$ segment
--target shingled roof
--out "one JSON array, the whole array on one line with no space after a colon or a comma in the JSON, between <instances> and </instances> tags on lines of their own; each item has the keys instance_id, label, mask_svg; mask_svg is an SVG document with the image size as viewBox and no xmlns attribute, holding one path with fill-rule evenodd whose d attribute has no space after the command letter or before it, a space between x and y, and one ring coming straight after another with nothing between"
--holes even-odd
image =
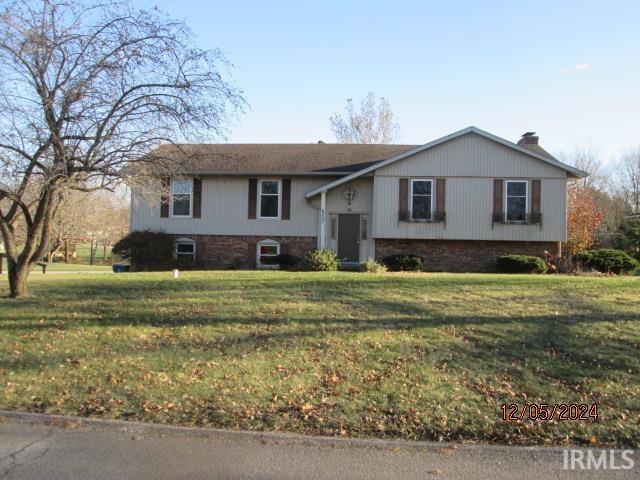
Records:
<instances>
[{"instance_id":1,"label":"shingled roof","mask_svg":"<svg viewBox=\"0 0 640 480\"><path fill-rule=\"evenodd\" d=\"M255 174L272 174L281 173L292 174L327 173L348 174L369 166L375 163L416 148L415 145L344 144L183 144L177 145L165 144L154 150L150 155L172 160L179 164L184 173Z\"/></svg>"}]
</instances>

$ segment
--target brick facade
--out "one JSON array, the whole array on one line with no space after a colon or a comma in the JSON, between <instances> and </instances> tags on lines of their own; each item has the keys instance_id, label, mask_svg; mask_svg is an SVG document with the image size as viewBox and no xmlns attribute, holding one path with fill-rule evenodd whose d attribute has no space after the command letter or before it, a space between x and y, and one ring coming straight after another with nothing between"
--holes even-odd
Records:
<instances>
[{"instance_id":1,"label":"brick facade","mask_svg":"<svg viewBox=\"0 0 640 480\"><path fill-rule=\"evenodd\" d=\"M545 250L555 254L559 254L560 242L508 241L438 240L406 239L375 239L376 260L380 261L386 256L403 253L420 255L424 261L424 269L428 271L473 272L488 272L495 271L496 265L496 257L506 254L514 254L531 255L543 257Z\"/></svg>"},{"instance_id":2,"label":"brick facade","mask_svg":"<svg viewBox=\"0 0 640 480\"><path fill-rule=\"evenodd\" d=\"M256 244L260 241L270 239L281 243L281 252L300 257L306 252L317 248L317 237L299 236L295 237L289 236L248 236L226 235L175 235L176 238L190 238L196 241L196 266L204 268L255 268L256 258Z\"/></svg>"}]
</instances>

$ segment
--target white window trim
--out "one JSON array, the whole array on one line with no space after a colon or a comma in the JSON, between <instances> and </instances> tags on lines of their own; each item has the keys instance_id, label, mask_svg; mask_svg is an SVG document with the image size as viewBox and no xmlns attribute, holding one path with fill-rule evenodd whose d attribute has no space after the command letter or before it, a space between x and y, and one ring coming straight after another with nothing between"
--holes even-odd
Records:
<instances>
[{"instance_id":1,"label":"white window trim","mask_svg":"<svg viewBox=\"0 0 640 480\"><path fill-rule=\"evenodd\" d=\"M273 239L268 239L257 242L256 249L256 268L261 269L279 269L280 267L277 263L276 265L262 264L260 261L261 256L260 251L261 246L277 246L276 255L280 255L281 251L281 244Z\"/></svg>"},{"instance_id":2,"label":"white window trim","mask_svg":"<svg viewBox=\"0 0 640 480\"><path fill-rule=\"evenodd\" d=\"M278 178L262 178L258 179L257 192L257 203L256 207L257 213L257 218L264 220L280 220L282 212L282 179ZM262 184L264 182L272 182L275 181L278 183L278 212L277 217L263 217L261 214ZM273 194L265 194L269 195L273 196Z\"/></svg>"},{"instance_id":3,"label":"white window trim","mask_svg":"<svg viewBox=\"0 0 640 480\"><path fill-rule=\"evenodd\" d=\"M525 183L525 216L529 215L530 211L529 200L529 181L524 179L509 179L505 181L504 196L503 202L504 220L507 223L526 223L526 218L524 221L512 220L508 220L508 211L507 207L508 203L508 187L509 183Z\"/></svg>"},{"instance_id":4,"label":"white window trim","mask_svg":"<svg viewBox=\"0 0 640 480\"><path fill-rule=\"evenodd\" d=\"M170 191L170 217L175 218L192 218L193 212L193 177L186 177L190 182L190 190L189 199L190 197L189 206L189 215L175 215L174 210L173 197L174 199L173 185L176 178L171 178Z\"/></svg>"},{"instance_id":5,"label":"white window trim","mask_svg":"<svg viewBox=\"0 0 640 480\"><path fill-rule=\"evenodd\" d=\"M174 246L174 257L177 261L180 257L184 257L191 256L194 262L196 258L197 246L195 240L187 237L182 238L175 239ZM189 244L193 246L193 254L178 254L178 244Z\"/></svg>"},{"instance_id":6,"label":"white window trim","mask_svg":"<svg viewBox=\"0 0 640 480\"><path fill-rule=\"evenodd\" d=\"M435 204L434 200L435 196L435 182L430 178L414 178L416 179L411 179L410 184L411 185L409 199L409 217L410 221L415 222L428 222L434 219ZM414 183L415 181L425 182L429 182L431 185L431 219L413 219L413 195Z\"/></svg>"}]
</instances>

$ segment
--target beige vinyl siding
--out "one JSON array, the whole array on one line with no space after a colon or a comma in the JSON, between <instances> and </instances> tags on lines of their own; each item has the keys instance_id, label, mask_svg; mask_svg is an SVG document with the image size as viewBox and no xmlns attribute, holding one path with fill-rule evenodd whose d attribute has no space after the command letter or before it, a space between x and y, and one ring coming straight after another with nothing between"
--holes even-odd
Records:
<instances>
[{"instance_id":1,"label":"beige vinyl siding","mask_svg":"<svg viewBox=\"0 0 640 480\"><path fill-rule=\"evenodd\" d=\"M398 206L399 184L398 177L375 177L374 188L374 204L373 235L377 238L408 238L490 240L557 241L566 240L566 179L541 179L541 209L543 216L542 228L538 225L502 225L498 224L492 225L493 178L478 178L472 177L456 178L446 177L445 206L447 218L446 223L420 223L398 222Z\"/></svg>"},{"instance_id":2,"label":"beige vinyl siding","mask_svg":"<svg viewBox=\"0 0 640 480\"><path fill-rule=\"evenodd\" d=\"M376 171L376 175L406 177L431 175L449 177L486 177L490 176L524 178L566 178L566 171L535 158L473 133L469 133L455 139L424 151L384 167Z\"/></svg>"},{"instance_id":3,"label":"beige vinyl siding","mask_svg":"<svg viewBox=\"0 0 640 480\"><path fill-rule=\"evenodd\" d=\"M375 238L387 238L536 241L566 241L566 171L477 135L471 133L377 170L374 179L372 232ZM493 178L530 180L536 178L541 180L541 212L543 217L542 228L538 225L492 224ZM446 223L420 223L398 222L399 200L399 180L403 178L431 178L444 177L446 181L445 199ZM530 207L530 182L528 211Z\"/></svg>"},{"instance_id":4,"label":"beige vinyl siding","mask_svg":"<svg viewBox=\"0 0 640 480\"><path fill-rule=\"evenodd\" d=\"M248 219L248 177L214 176L205 176L202 180L202 218L160 218L160 197L151 201L132 193L132 205L131 226L132 230L161 230L168 233L183 234L240 235L317 236L319 212L303 197L305 193L332 180L330 177L286 177L291 179L291 220L257 219ZM263 177L267 178L281 178L279 177Z\"/></svg>"}]
</instances>

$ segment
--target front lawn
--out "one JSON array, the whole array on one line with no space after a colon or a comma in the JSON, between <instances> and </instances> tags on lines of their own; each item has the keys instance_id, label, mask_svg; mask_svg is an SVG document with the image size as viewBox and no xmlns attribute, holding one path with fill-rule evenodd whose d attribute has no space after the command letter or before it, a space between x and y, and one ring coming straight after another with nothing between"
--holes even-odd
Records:
<instances>
[{"instance_id":1,"label":"front lawn","mask_svg":"<svg viewBox=\"0 0 640 480\"><path fill-rule=\"evenodd\" d=\"M185 272L176 281L167 273L96 275L33 275L30 286L35 297L20 301L0 298L0 408L179 424L356 436L526 444L584 444L640 446L640 279L631 277L605 278L555 276L246 272ZM598 421L502 421L501 403L598 403ZM5 278L0 295L7 295Z\"/></svg>"}]
</instances>

